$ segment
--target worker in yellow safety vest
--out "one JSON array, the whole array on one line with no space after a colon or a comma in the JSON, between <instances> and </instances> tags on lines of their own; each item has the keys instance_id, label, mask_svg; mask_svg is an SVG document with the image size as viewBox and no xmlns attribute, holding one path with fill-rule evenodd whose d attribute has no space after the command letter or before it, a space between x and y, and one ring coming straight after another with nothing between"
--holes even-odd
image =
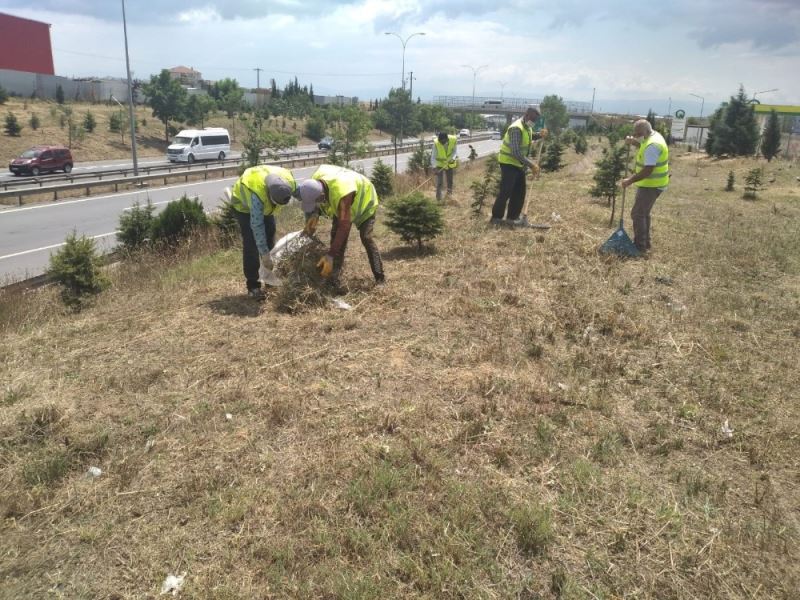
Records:
<instances>
[{"instance_id":1,"label":"worker in yellow safety vest","mask_svg":"<svg viewBox=\"0 0 800 600\"><path fill-rule=\"evenodd\" d=\"M626 143L638 147L633 174L620 183L625 189L634 183L637 188L634 205L631 212L634 235L634 244L643 254L651 249L650 229L651 221L650 214L657 198L667 189L670 180L669 163L669 149L664 137L658 132L653 130L651 124L645 119L639 119L634 124L633 136L626 137Z\"/></svg>"},{"instance_id":2,"label":"worker in yellow safety vest","mask_svg":"<svg viewBox=\"0 0 800 600\"><path fill-rule=\"evenodd\" d=\"M275 216L283 206L287 204L296 190L296 182L291 172L286 168L268 165L258 165L245 170L232 187L230 203L234 209L242 236L243 268L248 296L258 300L263 300L264 296L259 279L259 264L270 272L274 268L269 252L274 245L276 229Z\"/></svg>"},{"instance_id":3,"label":"worker in yellow safety vest","mask_svg":"<svg viewBox=\"0 0 800 600\"><path fill-rule=\"evenodd\" d=\"M436 177L436 197L437 201L441 201L443 193L444 183L445 177L447 184L447 196L452 195L453 189L454 171L458 167L457 144L457 137L454 135L449 135L445 132L439 132L435 138L433 148L431 154L431 166L434 170Z\"/></svg>"},{"instance_id":4,"label":"worker in yellow safety vest","mask_svg":"<svg viewBox=\"0 0 800 600\"><path fill-rule=\"evenodd\" d=\"M504 136L498 156L498 162L500 166L501 178L498 194L492 209L491 224L507 226L526 225L520 218L526 195L526 186L525 171L529 168L533 171L538 171L538 165L529 157L532 141L546 137L548 133L541 118L541 112L538 105L530 105L524 115L509 125Z\"/></svg>"},{"instance_id":5,"label":"worker in yellow safety vest","mask_svg":"<svg viewBox=\"0 0 800 600\"><path fill-rule=\"evenodd\" d=\"M366 176L346 168L332 165L320 165L311 177L298 185L297 194L306 217L306 225L304 230L307 235L315 234L320 213L332 218L330 249L317 265L323 277L329 278L333 287L338 290L341 286L340 277L344 262L344 258L351 225L355 225L359 230L361 241L366 251L372 272L377 284L382 285L385 280L381 256L373 236L373 231L379 200L374 185Z\"/></svg>"}]
</instances>

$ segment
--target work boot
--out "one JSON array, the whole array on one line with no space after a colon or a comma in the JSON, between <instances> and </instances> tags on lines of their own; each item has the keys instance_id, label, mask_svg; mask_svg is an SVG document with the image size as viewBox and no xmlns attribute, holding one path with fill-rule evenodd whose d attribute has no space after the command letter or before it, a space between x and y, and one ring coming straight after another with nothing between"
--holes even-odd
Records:
<instances>
[{"instance_id":1,"label":"work boot","mask_svg":"<svg viewBox=\"0 0 800 600\"><path fill-rule=\"evenodd\" d=\"M249 289L247 293L249 298L253 299L260 302L266 300L266 295L263 290L259 287L260 288L253 288Z\"/></svg>"},{"instance_id":2,"label":"work boot","mask_svg":"<svg viewBox=\"0 0 800 600\"><path fill-rule=\"evenodd\" d=\"M507 227L509 222L506 220L502 218L498 218L492 217L490 220L490 225L498 226Z\"/></svg>"}]
</instances>

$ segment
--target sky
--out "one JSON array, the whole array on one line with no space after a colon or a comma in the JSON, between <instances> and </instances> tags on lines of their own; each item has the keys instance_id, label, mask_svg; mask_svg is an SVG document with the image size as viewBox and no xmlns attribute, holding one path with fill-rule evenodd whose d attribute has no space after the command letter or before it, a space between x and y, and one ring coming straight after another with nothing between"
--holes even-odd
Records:
<instances>
[{"instance_id":1,"label":"sky","mask_svg":"<svg viewBox=\"0 0 800 600\"><path fill-rule=\"evenodd\" d=\"M356 96L362 99L385 97L391 87L401 86L404 57L406 79L413 72L413 95L425 101L440 95L464 95L482 97L514 97L537 98L554 93L567 100L591 102L594 93L595 111L644 113L651 107L658 115L682 109L689 115L707 115L743 85L749 96L756 92L761 103L800 104L800 0L662 0L658 2L595 0L359 0L327 2L316 0L200 0L193 2L169 2L165 0L125 0L131 67L135 78L147 79L162 69L184 64L201 72L205 79L235 78L244 87L255 87L259 67L262 88L274 77L280 87L296 76L302 85L312 83L316 94ZM50 23L56 74L66 76L125 76L121 2L107 0L0 0L0 12Z\"/></svg>"}]
</instances>

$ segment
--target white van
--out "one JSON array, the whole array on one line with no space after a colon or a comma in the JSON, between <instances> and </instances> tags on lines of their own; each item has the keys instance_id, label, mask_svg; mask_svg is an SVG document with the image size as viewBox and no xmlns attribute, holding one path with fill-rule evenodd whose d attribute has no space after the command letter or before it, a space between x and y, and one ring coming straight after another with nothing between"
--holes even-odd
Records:
<instances>
[{"instance_id":1,"label":"white van","mask_svg":"<svg viewBox=\"0 0 800 600\"><path fill-rule=\"evenodd\" d=\"M196 160L207 159L223 160L230 152L230 137L228 131L223 128L206 128L201 130L182 130L173 140L167 151L167 157L170 162L186 162L191 163Z\"/></svg>"}]
</instances>

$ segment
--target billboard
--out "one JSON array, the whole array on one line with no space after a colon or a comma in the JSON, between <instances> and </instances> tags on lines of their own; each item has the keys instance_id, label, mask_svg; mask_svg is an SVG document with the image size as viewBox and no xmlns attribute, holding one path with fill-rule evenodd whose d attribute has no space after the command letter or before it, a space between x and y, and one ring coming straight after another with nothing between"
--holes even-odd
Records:
<instances>
[{"instance_id":1,"label":"billboard","mask_svg":"<svg viewBox=\"0 0 800 600\"><path fill-rule=\"evenodd\" d=\"M50 24L14 16L4 13L0 13L0 69L28 72L39 74L54 75L54 67L50 35Z\"/></svg>"},{"instance_id":2,"label":"billboard","mask_svg":"<svg viewBox=\"0 0 800 600\"><path fill-rule=\"evenodd\" d=\"M673 140L681 141L685 139L686 130L686 126L687 120L684 118L674 118L672 120L670 133Z\"/></svg>"}]
</instances>

